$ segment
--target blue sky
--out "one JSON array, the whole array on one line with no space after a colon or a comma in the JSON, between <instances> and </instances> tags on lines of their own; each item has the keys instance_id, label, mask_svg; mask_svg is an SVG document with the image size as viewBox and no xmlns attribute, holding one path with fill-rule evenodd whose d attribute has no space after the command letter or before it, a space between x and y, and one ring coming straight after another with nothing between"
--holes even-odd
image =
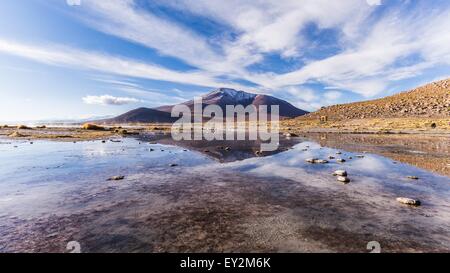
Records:
<instances>
[{"instance_id":1,"label":"blue sky","mask_svg":"<svg viewBox=\"0 0 450 273\"><path fill-rule=\"evenodd\" d=\"M450 0L344 0L340 1L324 0L239 0L110 0L28 0L24 1L4 1L0 10L0 121L52 119L72 119L120 114L128 110L143 106L148 107L177 103L220 87L227 87L257 93L270 94L287 100L304 110L314 110L326 105L383 97L429 82L450 76Z\"/></svg>"}]
</instances>

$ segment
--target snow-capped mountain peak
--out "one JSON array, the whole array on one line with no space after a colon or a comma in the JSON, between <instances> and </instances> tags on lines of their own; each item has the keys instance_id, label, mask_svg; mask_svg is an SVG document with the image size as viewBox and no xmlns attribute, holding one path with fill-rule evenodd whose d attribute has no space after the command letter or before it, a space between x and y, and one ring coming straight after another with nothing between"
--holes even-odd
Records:
<instances>
[{"instance_id":1,"label":"snow-capped mountain peak","mask_svg":"<svg viewBox=\"0 0 450 273\"><path fill-rule=\"evenodd\" d=\"M236 102L253 100L253 99L258 95L249 93L242 91L238 91L233 89L227 88L220 88L206 95L204 98L208 100L209 99L218 98L218 97L222 98L226 98L228 100Z\"/></svg>"}]
</instances>

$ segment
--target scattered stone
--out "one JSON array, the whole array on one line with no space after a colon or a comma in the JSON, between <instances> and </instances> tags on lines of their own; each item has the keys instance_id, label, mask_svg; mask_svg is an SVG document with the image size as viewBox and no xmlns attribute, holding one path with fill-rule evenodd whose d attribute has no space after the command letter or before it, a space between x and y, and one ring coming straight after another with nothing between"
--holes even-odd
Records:
<instances>
[{"instance_id":1,"label":"scattered stone","mask_svg":"<svg viewBox=\"0 0 450 273\"><path fill-rule=\"evenodd\" d=\"M349 183L350 181L351 180L347 177L343 176L338 176L337 179L339 182L345 183Z\"/></svg>"},{"instance_id":2,"label":"scattered stone","mask_svg":"<svg viewBox=\"0 0 450 273\"><path fill-rule=\"evenodd\" d=\"M211 151L207 150L204 150L205 153L209 153Z\"/></svg>"},{"instance_id":3,"label":"scattered stone","mask_svg":"<svg viewBox=\"0 0 450 273\"><path fill-rule=\"evenodd\" d=\"M256 151L255 154L257 156L259 156L263 153L260 151Z\"/></svg>"},{"instance_id":4,"label":"scattered stone","mask_svg":"<svg viewBox=\"0 0 450 273\"><path fill-rule=\"evenodd\" d=\"M122 180L126 177L124 176L114 176L106 180L109 181L117 181Z\"/></svg>"},{"instance_id":5,"label":"scattered stone","mask_svg":"<svg viewBox=\"0 0 450 273\"><path fill-rule=\"evenodd\" d=\"M106 141L104 140L102 140L102 143L106 143Z\"/></svg>"},{"instance_id":6,"label":"scattered stone","mask_svg":"<svg viewBox=\"0 0 450 273\"><path fill-rule=\"evenodd\" d=\"M362 155L356 155L357 158L364 158L366 156Z\"/></svg>"},{"instance_id":7,"label":"scattered stone","mask_svg":"<svg viewBox=\"0 0 450 273\"><path fill-rule=\"evenodd\" d=\"M419 180L419 177L415 176L407 176L408 179L417 180Z\"/></svg>"},{"instance_id":8,"label":"scattered stone","mask_svg":"<svg viewBox=\"0 0 450 273\"><path fill-rule=\"evenodd\" d=\"M343 163L347 161L344 159L340 159L342 158L335 160L340 163Z\"/></svg>"},{"instance_id":9,"label":"scattered stone","mask_svg":"<svg viewBox=\"0 0 450 273\"><path fill-rule=\"evenodd\" d=\"M114 131L119 134L126 135L128 134L128 131L124 129L118 129Z\"/></svg>"},{"instance_id":10,"label":"scattered stone","mask_svg":"<svg viewBox=\"0 0 450 273\"><path fill-rule=\"evenodd\" d=\"M408 198L402 197L398 197L400 198L395 199L399 202L403 204L409 205L412 206L419 206L421 205L421 201L419 200Z\"/></svg>"},{"instance_id":11,"label":"scattered stone","mask_svg":"<svg viewBox=\"0 0 450 273\"><path fill-rule=\"evenodd\" d=\"M435 123L433 123L429 126L433 129L437 128L437 124Z\"/></svg>"},{"instance_id":12,"label":"scattered stone","mask_svg":"<svg viewBox=\"0 0 450 273\"><path fill-rule=\"evenodd\" d=\"M348 157L349 160L352 160L354 158L352 157Z\"/></svg>"},{"instance_id":13,"label":"scattered stone","mask_svg":"<svg viewBox=\"0 0 450 273\"><path fill-rule=\"evenodd\" d=\"M331 160L336 158L334 156L331 156L327 157Z\"/></svg>"},{"instance_id":14,"label":"scattered stone","mask_svg":"<svg viewBox=\"0 0 450 273\"><path fill-rule=\"evenodd\" d=\"M179 165L177 164L171 164L168 166L173 167L177 167Z\"/></svg>"},{"instance_id":15,"label":"scattered stone","mask_svg":"<svg viewBox=\"0 0 450 273\"><path fill-rule=\"evenodd\" d=\"M148 150L151 152L153 152L155 150L151 148L151 149Z\"/></svg>"},{"instance_id":16,"label":"scattered stone","mask_svg":"<svg viewBox=\"0 0 450 273\"><path fill-rule=\"evenodd\" d=\"M230 147L226 147L225 150L226 151L231 151L231 148Z\"/></svg>"},{"instance_id":17,"label":"scattered stone","mask_svg":"<svg viewBox=\"0 0 450 273\"><path fill-rule=\"evenodd\" d=\"M337 155L341 155L343 153L341 152L336 152Z\"/></svg>"},{"instance_id":18,"label":"scattered stone","mask_svg":"<svg viewBox=\"0 0 450 273\"><path fill-rule=\"evenodd\" d=\"M337 170L332 174L335 176L347 177L348 174L347 173L345 170Z\"/></svg>"},{"instance_id":19,"label":"scattered stone","mask_svg":"<svg viewBox=\"0 0 450 273\"><path fill-rule=\"evenodd\" d=\"M44 125L40 126L35 127L38 129L44 129L48 128Z\"/></svg>"}]
</instances>

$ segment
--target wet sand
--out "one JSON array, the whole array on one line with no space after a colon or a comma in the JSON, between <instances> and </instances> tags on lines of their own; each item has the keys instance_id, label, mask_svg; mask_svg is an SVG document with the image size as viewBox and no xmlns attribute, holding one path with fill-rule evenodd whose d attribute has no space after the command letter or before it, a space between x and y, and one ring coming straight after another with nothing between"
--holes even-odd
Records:
<instances>
[{"instance_id":1,"label":"wet sand","mask_svg":"<svg viewBox=\"0 0 450 273\"><path fill-rule=\"evenodd\" d=\"M152 135L137 139L125 138L118 142L105 142L97 141L70 143L39 141L34 142L0 139L0 160L5 163L0 168L0 252L65 252L68 241L79 241L82 252L367 252L366 246L369 241L379 241L383 252L450 252L450 178L408 165L377 154L365 153L363 159L350 151L324 147L309 138L283 139L279 151L256 158L251 147L243 150L231 143L214 143L207 152L202 144L184 143L178 146L162 144L168 138ZM341 158L354 158L342 164L333 160L323 165L306 163L305 158L312 157L325 158L330 155L337 156L336 151L342 151ZM418 207L411 207L400 204L394 199L400 196L419 198L424 205ZM348 184L341 184L330 174L336 169L346 169L352 181ZM212 153L213 147L229 145L232 150ZM107 181L111 176L124 175L126 179L119 181ZM406 179L408 175L419 176L417 181Z\"/></svg>"}]
</instances>

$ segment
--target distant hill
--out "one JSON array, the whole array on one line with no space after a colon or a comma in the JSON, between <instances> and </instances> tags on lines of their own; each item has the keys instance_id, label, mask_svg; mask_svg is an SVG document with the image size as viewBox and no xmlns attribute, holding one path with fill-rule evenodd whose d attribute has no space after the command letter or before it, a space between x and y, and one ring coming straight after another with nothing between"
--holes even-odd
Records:
<instances>
[{"instance_id":1,"label":"distant hill","mask_svg":"<svg viewBox=\"0 0 450 273\"><path fill-rule=\"evenodd\" d=\"M237 91L233 89L221 88L202 96L203 102L203 108L209 105L219 105L225 113L226 105L244 105L242 106L255 105L257 108L261 105L279 105L280 113L280 118L292 118L301 116L307 114L308 112L297 108L291 104L283 100L271 96L254 94L241 91ZM172 108L176 105L169 105L151 109L149 108L140 108L136 109L114 118L101 120L96 122L103 123L170 123L179 119L177 118L172 118L171 115ZM194 107L194 101L193 100L182 103L193 109ZM270 113L271 107L268 107Z\"/></svg>"},{"instance_id":2,"label":"distant hill","mask_svg":"<svg viewBox=\"0 0 450 273\"><path fill-rule=\"evenodd\" d=\"M442 117L440 118L450 117L450 79L444 80L428 84L410 91L404 92L391 96L380 99L368 101L346 104L330 106L304 116L299 119L320 119L321 116L327 116L329 120L363 119L366 118L390 118L413 117Z\"/></svg>"},{"instance_id":3,"label":"distant hill","mask_svg":"<svg viewBox=\"0 0 450 273\"><path fill-rule=\"evenodd\" d=\"M116 124L137 123L170 123L175 122L179 118L172 118L170 112L165 112L154 109L146 108L139 108L134 110L133 110L116 117L109 119L107 119L96 121L96 123Z\"/></svg>"}]
</instances>

